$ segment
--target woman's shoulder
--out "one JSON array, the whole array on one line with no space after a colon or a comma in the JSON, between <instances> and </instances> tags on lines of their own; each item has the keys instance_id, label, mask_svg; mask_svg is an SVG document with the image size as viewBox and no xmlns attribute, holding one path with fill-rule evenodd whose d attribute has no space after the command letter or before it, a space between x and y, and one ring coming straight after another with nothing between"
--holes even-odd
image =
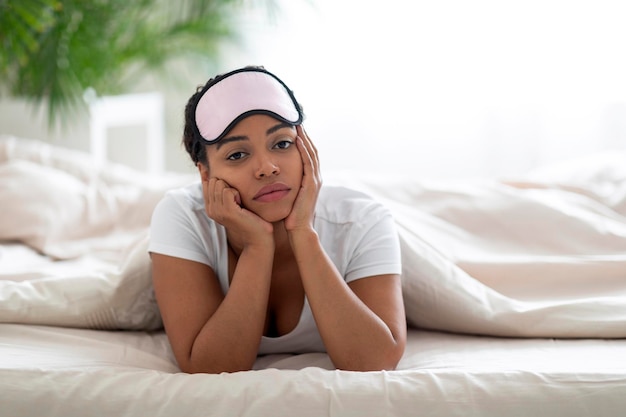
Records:
<instances>
[{"instance_id":1,"label":"woman's shoulder","mask_svg":"<svg viewBox=\"0 0 626 417\"><path fill-rule=\"evenodd\" d=\"M370 218L373 216L388 214L388 210L382 203L366 193L355 189L339 185L324 185L321 189L315 216L333 222L344 223L365 220L364 217Z\"/></svg>"},{"instance_id":2,"label":"woman's shoulder","mask_svg":"<svg viewBox=\"0 0 626 417\"><path fill-rule=\"evenodd\" d=\"M205 207L204 206L201 183L198 181L189 184L185 186L171 189L166 192L161 200L158 204L158 207L183 207L191 210L202 209Z\"/></svg>"},{"instance_id":3,"label":"woman's shoulder","mask_svg":"<svg viewBox=\"0 0 626 417\"><path fill-rule=\"evenodd\" d=\"M152 224L168 223L169 224L177 223L198 222L204 212L204 208L201 183L197 182L178 188L174 188L167 191L156 205L152 214Z\"/></svg>"}]
</instances>

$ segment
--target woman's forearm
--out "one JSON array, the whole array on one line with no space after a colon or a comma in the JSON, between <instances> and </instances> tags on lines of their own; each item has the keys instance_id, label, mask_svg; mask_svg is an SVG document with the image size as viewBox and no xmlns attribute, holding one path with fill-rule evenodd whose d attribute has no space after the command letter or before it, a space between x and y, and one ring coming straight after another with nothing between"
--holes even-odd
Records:
<instances>
[{"instance_id":1,"label":"woman's forearm","mask_svg":"<svg viewBox=\"0 0 626 417\"><path fill-rule=\"evenodd\" d=\"M303 285L314 317L330 358L337 368L351 370L371 370L394 369L403 351L403 341L398 340L388 325L365 304L352 290L340 275L323 249L315 230L292 232L290 238L302 279Z\"/></svg>"},{"instance_id":2,"label":"woman's forearm","mask_svg":"<svg viewBox=\"0 0 626 417\"><path fill-rule=\"evenodd\" d=\"M272 270L273 250L265 248L249 248L243 250L237 263L229 290L221 304L203 327L195 340L190 354L189 363L194 372L205 372L209 373L228 372L251 369L257 356L258 349L264 329Z\"/></svg>"}]
</instances>

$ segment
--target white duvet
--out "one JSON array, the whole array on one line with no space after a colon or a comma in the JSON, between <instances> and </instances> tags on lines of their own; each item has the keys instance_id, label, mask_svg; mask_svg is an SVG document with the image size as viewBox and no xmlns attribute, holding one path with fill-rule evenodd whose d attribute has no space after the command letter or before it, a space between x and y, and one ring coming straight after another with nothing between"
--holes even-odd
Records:
<instances>
[{"instance_id":1,"label":"white duvet","mask_svg":"<svg viewBox=\"0 0 626 417\"><path fill-rule=\"evenodd\" d=\"M626 338L626 154L615 152L542 169L512 181L482 180L430 181L425 179L375 176L326 175L325 182L361 189L386 204L395 215L402 243L404 295L408 320L414 327L497 336ZM36 141L7 137L0 141L0 322L37 324L104 329L155 329L162 326L151 288L150 263L146 249L149 219L153 208L167 189L186 184L196 178L172 174L154 178L118 165L95 166L87 154L61 149Z\"/></svg>"}]
</instances>

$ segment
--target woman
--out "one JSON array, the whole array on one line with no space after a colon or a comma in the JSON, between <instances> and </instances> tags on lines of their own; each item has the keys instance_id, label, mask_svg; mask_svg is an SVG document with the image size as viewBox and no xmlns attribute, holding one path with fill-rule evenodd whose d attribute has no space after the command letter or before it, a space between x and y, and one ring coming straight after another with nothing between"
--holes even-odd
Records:
<instances>
[{"instance_id":1,"label":"woman","mask_svg":"<svg viewBox=\"0 0 626 417\"><path fill-rule=\"evenodd\" d=\"M258 354L326 351L336 368L348 370L371 370L394 369L403 353L406 339L406 327L399 275L401 271L399 245L392 218L387 210L364 194L338 187L322 187L317 151L302 126L303 113L291 90L278 78L261 67L245 67L214 78L191 97L185 109L184 145L199 170L201 183L169 192L156 208L152 218L150 250L153 266L154 289L166 331L178 364L183 372L229 372L252 369Z\"/></svg>"}]
</instances>

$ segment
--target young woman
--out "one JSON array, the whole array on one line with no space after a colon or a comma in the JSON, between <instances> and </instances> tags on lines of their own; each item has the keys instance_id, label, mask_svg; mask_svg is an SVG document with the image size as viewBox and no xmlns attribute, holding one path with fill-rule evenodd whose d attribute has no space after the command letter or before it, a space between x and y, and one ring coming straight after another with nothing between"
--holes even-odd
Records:
<instances>
[{"instance_id":1,"label":"young woman","mask_svg":"<svg viewBox=\"0 0 626 417\"><path fill-rule=\"evenodd\" d=\"M169 192L155 209L152 220L150 250L152 260L154 289L166 331L178 364L183 372L230 372L251 369L259 354L282 353L327 352L336 368L348 370L371 370L394 369L403 354L406 340L406 326L400 280L401 266L399 244L392 217L384 207L363 194L340 187L322 187L317 150L302 126L303 112L291 91L279 78L260 67L245 67L211 79L190 98L185 111L184 145L199 171L201 181L197 184Z\"/></svg>"}]
</instances>

